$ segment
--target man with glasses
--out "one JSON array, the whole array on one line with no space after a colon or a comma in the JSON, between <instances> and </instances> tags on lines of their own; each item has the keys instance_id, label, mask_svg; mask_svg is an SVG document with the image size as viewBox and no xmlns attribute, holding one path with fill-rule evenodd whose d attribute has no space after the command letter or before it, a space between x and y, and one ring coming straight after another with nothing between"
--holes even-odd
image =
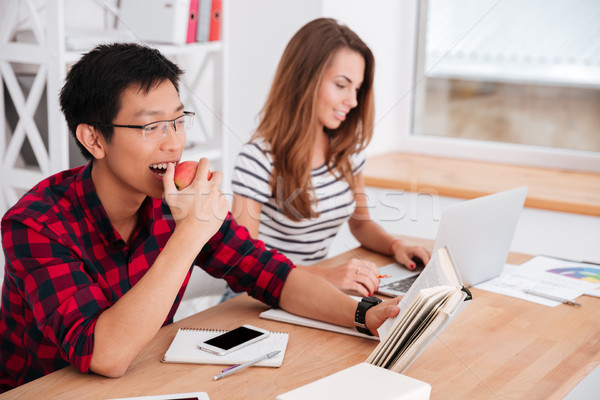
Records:
<instances>
[{"instance_id":1,"label":"man with glasses","mask_svg":"<svg viewBox=\"0 0 600 400\"><path fill-rule=\"evenodd\" d=\"M100 45L82 57L70 70L60 96L62 111L81 151L89 161L87 165L58 173L42 181L21 198L4 216L1 227L6 266L0 318L0 391L4 391L71 364L83 372L91 371L110 377L119 377L163 325L171 322L187 286L193 265L198 265L213 276L223 278L235 291L243 291L268 304L297 314L353 327L356 303L325 281L293 267L288 259L274 251L266 251L263 244L250 238L246 229L237 225L230 215L228 202L219 189L223 176L217 170L208 179L209 161L201 158L194 183L179 192L173 182L174 166L180 159L194 114L185 110L177 92L181 70L156 50L133 44ZM398 314L397 301L391 300L367 310L365 324L373 333L386 318Z\"/></svg>"}]
</instances>

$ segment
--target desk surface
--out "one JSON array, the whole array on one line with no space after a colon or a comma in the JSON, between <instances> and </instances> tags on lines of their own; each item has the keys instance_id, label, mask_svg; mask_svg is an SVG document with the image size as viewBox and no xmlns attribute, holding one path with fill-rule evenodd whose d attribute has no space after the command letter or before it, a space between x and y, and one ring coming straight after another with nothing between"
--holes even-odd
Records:
<instances>
[{"instance_id":1,"label":"desk surface","mask_svg":"<svg viewBox=\"0 0 600 400\"><path fill-rule=\"evenodd\" d=\"M79 373L71 366L0 395L1 399L39 398L50 399L103 399L199 391L206 391L212 400L227 399L273 399L279 394L365 360L377 344L371 340L260 319L257 315L268 307L244 295L160 329L157 335L122 378L113 379ZM459 316L419 357L404 374L429 383L433 386L431 399L561 399L600 363L600 299L584 296L580 297L581 309L563 305L551 308L473 288L474 300ZM179 328L231 329L243 323L253 324L274 331L286 331L291 333L283 365L278 369L253 367L218 381L212 379L222 368L214 365L167 364L159 362ZM324 263L333 264L344 258L360 257L384 266L390 259L359 248L348 252ZM521 263L530 257L511 253L508 262Z\"/></svg>"}]
</instances>

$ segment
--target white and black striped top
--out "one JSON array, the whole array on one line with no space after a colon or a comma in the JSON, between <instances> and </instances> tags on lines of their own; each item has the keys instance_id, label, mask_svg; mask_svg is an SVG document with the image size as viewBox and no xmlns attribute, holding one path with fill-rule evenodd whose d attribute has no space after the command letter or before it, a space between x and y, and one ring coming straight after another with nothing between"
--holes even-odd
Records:
<instances>
[{"instance_id":1,"label":"white and black striped top","mask_svg":"<svg viewBox=\"0 0 600 400\"><path fill-rule=\"evenodd\" d=\"M273 168L272 158L268 145L261 140L245 144L236 158L232 181L232 188L234 193L254 200L262 204L259 227L259 239L265 243L266 247L276 249L288 257L296 264L309 265L326 258L330 246L341 225L353 214L355 207L354 197L349 185L345 180L339 180L329 172L326 165L312 170L312 181L317 201L316 210L321 214L317 218L292 221L277 209L272 189L269 184ZM352 156L351 160L355 176L364 169L366 158L363 151Z\"/></svg>"}]
</instances>

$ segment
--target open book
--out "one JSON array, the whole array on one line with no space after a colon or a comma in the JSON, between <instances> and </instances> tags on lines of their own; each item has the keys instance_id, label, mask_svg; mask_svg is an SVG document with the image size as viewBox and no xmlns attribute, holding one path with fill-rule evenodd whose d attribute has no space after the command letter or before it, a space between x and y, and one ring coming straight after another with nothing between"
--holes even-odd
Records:
<instances>
[{"instance_id":1,"label":"open book","mask_svg":"<svg viewBox=\"0 0 600 400\"><path fill-rule=\"evenodd\" d=\"M398 372L404 371L410 364L445 327L452 319L456 317L472 297L470 292L462 283L461 279L447 247L443 247L433 254L429 263L400 302L400 312L398 316L388 320L379 328L378 333L382 339L366 361L372 364Z\"/></svg>"}]
</instances>

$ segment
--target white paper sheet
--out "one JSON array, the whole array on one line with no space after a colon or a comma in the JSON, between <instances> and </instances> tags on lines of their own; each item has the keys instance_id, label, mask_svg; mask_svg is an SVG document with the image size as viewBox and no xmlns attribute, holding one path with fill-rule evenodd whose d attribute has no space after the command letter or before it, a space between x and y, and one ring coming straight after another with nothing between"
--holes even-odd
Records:
<instances>
[{"instance_id":1,"label":"white paper sheet","mask_svg":"<svg viewBox=\"0 0 600 400\"><path fill-rule=\"evenodd\" d=\"M557 259L544 256L537 256L529 261L518 266L507 264L500 276L475 286L476 288L523 299L529 301L548 306L555 306L562 303L526 293L523 291L527 289L571 300L576 298L585 293L597 291L600 284L595 275L596 271L600 271L600 266Z\"/></svg>"}]
</instances>

